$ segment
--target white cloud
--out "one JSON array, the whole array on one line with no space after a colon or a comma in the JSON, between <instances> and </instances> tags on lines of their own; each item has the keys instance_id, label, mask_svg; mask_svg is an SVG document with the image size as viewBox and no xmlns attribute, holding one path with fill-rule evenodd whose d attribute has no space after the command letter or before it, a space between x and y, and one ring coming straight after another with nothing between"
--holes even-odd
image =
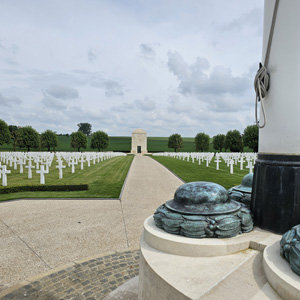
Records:
<instances>
[{"instance_id":1,"label":"white cloud","mask_svg":"<svg viewBox=\"0 0 300 300\"><path fill-rule=\"evenodd\" d=\"M10 97L4 96L4 95L0 93L0 106L12 107L13 106L18 105L22 103L22 100L17 97Z\"/></svg>"},{"instance_id":2,"label":"white cloud","mask_svg":"<svg viewBox=\"0 0 300 300\"><path fill-rule=\"evenodd\" d=\"M64 86L53 85L51 86L45 90L45 93L50 95L56 98L65 99L71 99L78 98L79 95L77 90L76 89Z\"/></svg>"},{"instance_id":3,"label":"white cloud","mask_svg":"<svg viewBox=\"0 0 300 300\"><path fill-rule=\"evenodd\" d=\"M147 97L143 100L135 100L134 102L134 106L141 110L146 111L152 111L156 109L156 105L155 101L151 100Z\"/></svg>"},{"instance_id":4,"label":"white cloud","mask_svg":"<svg viewBox=\"0 0 300 300\"><path fill-rule=\"evenodd\" d=\"M116 96L123 96L124 94L122 86L116 81L114 80L105 80L103 83L103 85L105 89L105 93L107 97Z\"/></svg>"},{"instance_id":5,"label":"white cloud","mask_svg":"<svg viewBox=\"0 0 300 300\"><path fill-rule=\"evenodd\" d=\"M195 63L189 65L188 63L184 61L181 55L177 52L169 52L168 57L168 64L170 71L179 79L179 91L183 94L194 94L200 96L210 94L220 95L229 94L240 94L246 91L249 86L249 80L245 77L233 76L230 67L216 66L210 69L210 64L206 58L197 57Z\"/></svg>"},{"instance_id":6,"label":"white cloud","mask_svg":"<svg viewBox=\"0 0 300 300\"><path fill-rule=\"evenodd\" d=\"M143 43L139 46L141 53L141 55L144 59L149 60L153 60L157 57L156 56L155 46L159 46L156 44L157 45L153 45L149 43Z\"/></svg>"},{"instance_id":7,"label":"white cloud","mask_svg":"<svg viewBox=\"0 0 300 300\"><path fill-rule=\"evenodd\" d=\"M43 105L44 104L46 108L53 110L62 110L67 108L67 106L60 100L47 95L46 94L42 100Z\"/></svg>"},{"instance_id":8,"label":"white cloud","mask_svg":"<svg viewBox=\"0 0 300 300\"><path fill-rule=\"evenodd\" d=\"M88 61L90 62L94 62L97 58L99 54L99 51L96 49L92 49L91 47L88 51Z\"/></svg>"}]
</instances>

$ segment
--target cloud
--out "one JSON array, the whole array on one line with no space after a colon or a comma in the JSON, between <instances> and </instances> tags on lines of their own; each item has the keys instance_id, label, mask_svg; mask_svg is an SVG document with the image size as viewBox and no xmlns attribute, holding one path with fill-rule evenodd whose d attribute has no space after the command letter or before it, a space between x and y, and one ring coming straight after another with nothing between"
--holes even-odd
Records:
<instances>
[{"instance_id":1,"label":"cloud","mask_svg":"<svg viewBox=\"0 0 300 300\"><path fill-rule=\"evenodd\" d=\"M14 43L10 44L5 40L1 40L0 38L0 49L5 50L5 51L13 54L17 54L19 52L19 48L17 44Z\"/></svg>"},{"instance_id":2,"label":"cloud","mask_svg":"<svg viewBox=\"0 0 300 300\"><path fill-rule=\"evenodd\" d=\"M19 48L16 44L12 44L9 49L13 54L17 54L19 52Z\"/></svg>"},{"instance_id":3,"label":"cloud","mask_svg":"<svg viewBox=\"0 0 300 300\"><path fill-rule=\"evenodd\" d=\"M46 107L52 110L63 110L67 108L65 104L60 100L47 95L46 94L42 100L42 102L45 106Z\"/></svg>"},{"instance_id":4,"label":"cloud","mask_svg":"<svg viewBox=\"0 0 300 300\"><path fill-rule=\"evenodd\" d=\"M45 92L46 93L51 96L56 98L63 99L73 99L78 98L79 95L77 90L73 88L71 88L64 86L53 85L46 89Z\"/></svg>"},{"instance_id":5,"label":"cloud","mask_svg":"<svg viewBox=\"0 0 300 300\"><path fill-rule=\"evenodd\" d=\"M88 51L88 61L92 63L93 61L94 63L95 59L96 61L99 54L99 51L96 49L92 49L91 47Z\"/></svg>"},{"instance_id":6,"label":"cloud","mask_svg":"<svg viewBox=\"0 0 300 300\"><path fill-rule=\"evenodd\" d=\"M144 100L135 100L133 104L137 108L144 111L151 111L155 110L156 106L156 105L155 101L151 100L147 97L146 96Z\"/></svg>"},{"instance_id":7,"label":"cloud","mask_svg":"<svg viewBox=\"0 0 300 300\"><path fill-rule=\"evenodd\" d=\"M7 57L3 59L4 62L11 66L17 66L20 64L13 58Z\"/></svg>"},{"instance_id":8,"label":"cloud","mask_svg":"<svg viewBox=\"0 0 300 300\"><path fill-rule=\"evenodd\" d=\"M180 95L174 94L170 96L168 100L168 105L167 109L168 113L173 113L177 114L188 113L192 111L190 103L187 101L181 101L181 100L179 96Z\"/></svg>"},{"instance_id":9,"label":"cloud","mask_svg":"<svg viewBox=\"0 0 300 300\"><path fill-rule=\"evenodd\" d=\"M111 111L115 111L119 113L126 113L131 112L135 114L137 113L137 111L144 113L152 112L157 109L157 105L155 101L151 100L147 97L145 97L144 100L141 100L137 99L133 101L129 102L125 102L120 105L115 106L111 108Z\"/></svg>"},{"instance_id":10,"label":"cloud","mask_svg":"<svg viewBox=\"0 0 300 300\"><path fill-rule=\"evenodd\" d=\"M0 106L12 107L12 106L21 104L22 102L22 100L17 97L7 97L1 94L3 93L0 93L0 94Z\"/></svg>"},{"instance_id":11,"label":"cloud","mask_svg":"<svg viewBox=\"0 0 300 300\"><path fill-rule=\"evenodd\" d=\"M122 86L116 81L114 80L105 80L103 83L103 85L105 89L105 94L107 97L118 96L123 96L124 94Z\"/></svg>"},{"instance_id":12,"label":"cloud","mask_svg":"<svg viewBox=\"0 0 300 300\"><path fill-rule=\"evenodd\" d=\"M208 59L197 57L196 62L189 65L178 52L168 52L168 66L170 71L176 76L179 81L179 85L178 88L180 93L184 95L196 95L200 100L203 95L223 95L227 94L236 95L240 95L248 89L249 85L249 79L246 77L242 77L234 76L230 68L222 66L216 66L211 68Z\"/></svg>"},{"instance_id":13,"label":"cloud","mask_svg":"<svg viewBox=\"0 0 300 300\"><path fill-rule=\"evenodd\" d=\"M156 53L153 47L149 44L142 43L144 44L140 44L140 50L142 54L142 58L143 56L144 58L152 60L156 55Z\"/></svg>"},{"instance_id":14,"label":"cloud","mask_svg":"<svg viewBox=\"0 0 300 300\"><path fill-rule=\"evenodd\" d=\"M221 28L222 31L226 31L233 32L231 31L241 30L245 28L250 28L252 27L256 29L256 33L260 35L260 29L262 28L263 12L260 8L253 8L252 10L244 14L243 14L237 18L235 18L231 21L224 24Z\"/></svg>"}]
</instances>

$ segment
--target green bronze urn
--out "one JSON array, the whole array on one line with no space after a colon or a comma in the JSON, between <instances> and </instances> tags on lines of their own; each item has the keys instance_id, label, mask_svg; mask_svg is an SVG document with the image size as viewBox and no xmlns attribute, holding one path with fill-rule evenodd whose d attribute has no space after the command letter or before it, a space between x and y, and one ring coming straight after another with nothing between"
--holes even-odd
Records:
<instances>
[{"instance_id":1,"label":"green bronze urn","mask_svg":"<svg viewBox=\"0 0 300 300\"><path fill-rule=\"evenodd\" d=\"M169 233L180 235L193 238L227 238L235 236L240 233L249 232L253 229L253 223L250 210L234 200L230 200L228 196L228 191L220 185L210 182L201 181L199 182L192 182L184 184L177 189L173 199L160 206L154 214L154 219L156 226L164 230Z\"/></svg>"},{"instance_id":2,"label":"green bronze urn","mask_svg":"<svg viewBox=\"0 0 300 300\"><path fill-rule=\"evenodd\" d=\"M252 193L253 173L244 176L240 185L236 186L233 187L228 190L229 194L229 199L232 200L236 201L240 203L250 209L251 197Z\"/></svg>"}]
</instances>

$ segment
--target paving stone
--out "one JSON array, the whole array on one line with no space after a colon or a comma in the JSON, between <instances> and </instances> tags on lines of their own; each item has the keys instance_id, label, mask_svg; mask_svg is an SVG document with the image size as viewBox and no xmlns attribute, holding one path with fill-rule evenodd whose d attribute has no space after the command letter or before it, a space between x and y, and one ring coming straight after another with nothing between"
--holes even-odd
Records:
<instances>
[{"instance_id":1,"label":"paving stone","mask_svg":"<svg viewBox=\"0 0 300 300\"><path fill-rule=\"evenodd\" d=\"M49 300L58 299L65 300L69 299L76 300L99 300L103 299L112 291L130 279L138 275L139 267L139 250L137 250L119 252L96 259L92 259L73 266L45 276L35 280L11 292L0 298L0 300L20 300L25 299L36 300Z\"/></svg>"}]
</instances>

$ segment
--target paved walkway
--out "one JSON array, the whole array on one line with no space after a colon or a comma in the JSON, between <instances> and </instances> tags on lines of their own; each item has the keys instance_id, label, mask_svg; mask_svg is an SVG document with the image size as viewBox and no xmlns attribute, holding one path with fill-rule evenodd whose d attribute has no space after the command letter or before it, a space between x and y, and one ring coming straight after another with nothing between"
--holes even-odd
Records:
<instances>
[{"instance_id":1,"label":"paved walkway","mask_svg":"<svg viewBox=\"0 0 300 300\"><path fill-rule=\"evenodd\" d=\"M172 198L177 187L182 184L180 180L157 162L148 157L137 155L134 160L127 178L121 201L117 200L20 200L0 203L0 299L102 299L119 285L138 274L138 248L144 220L155 211L159 205Z\"/></svg>"}]
</instances>

